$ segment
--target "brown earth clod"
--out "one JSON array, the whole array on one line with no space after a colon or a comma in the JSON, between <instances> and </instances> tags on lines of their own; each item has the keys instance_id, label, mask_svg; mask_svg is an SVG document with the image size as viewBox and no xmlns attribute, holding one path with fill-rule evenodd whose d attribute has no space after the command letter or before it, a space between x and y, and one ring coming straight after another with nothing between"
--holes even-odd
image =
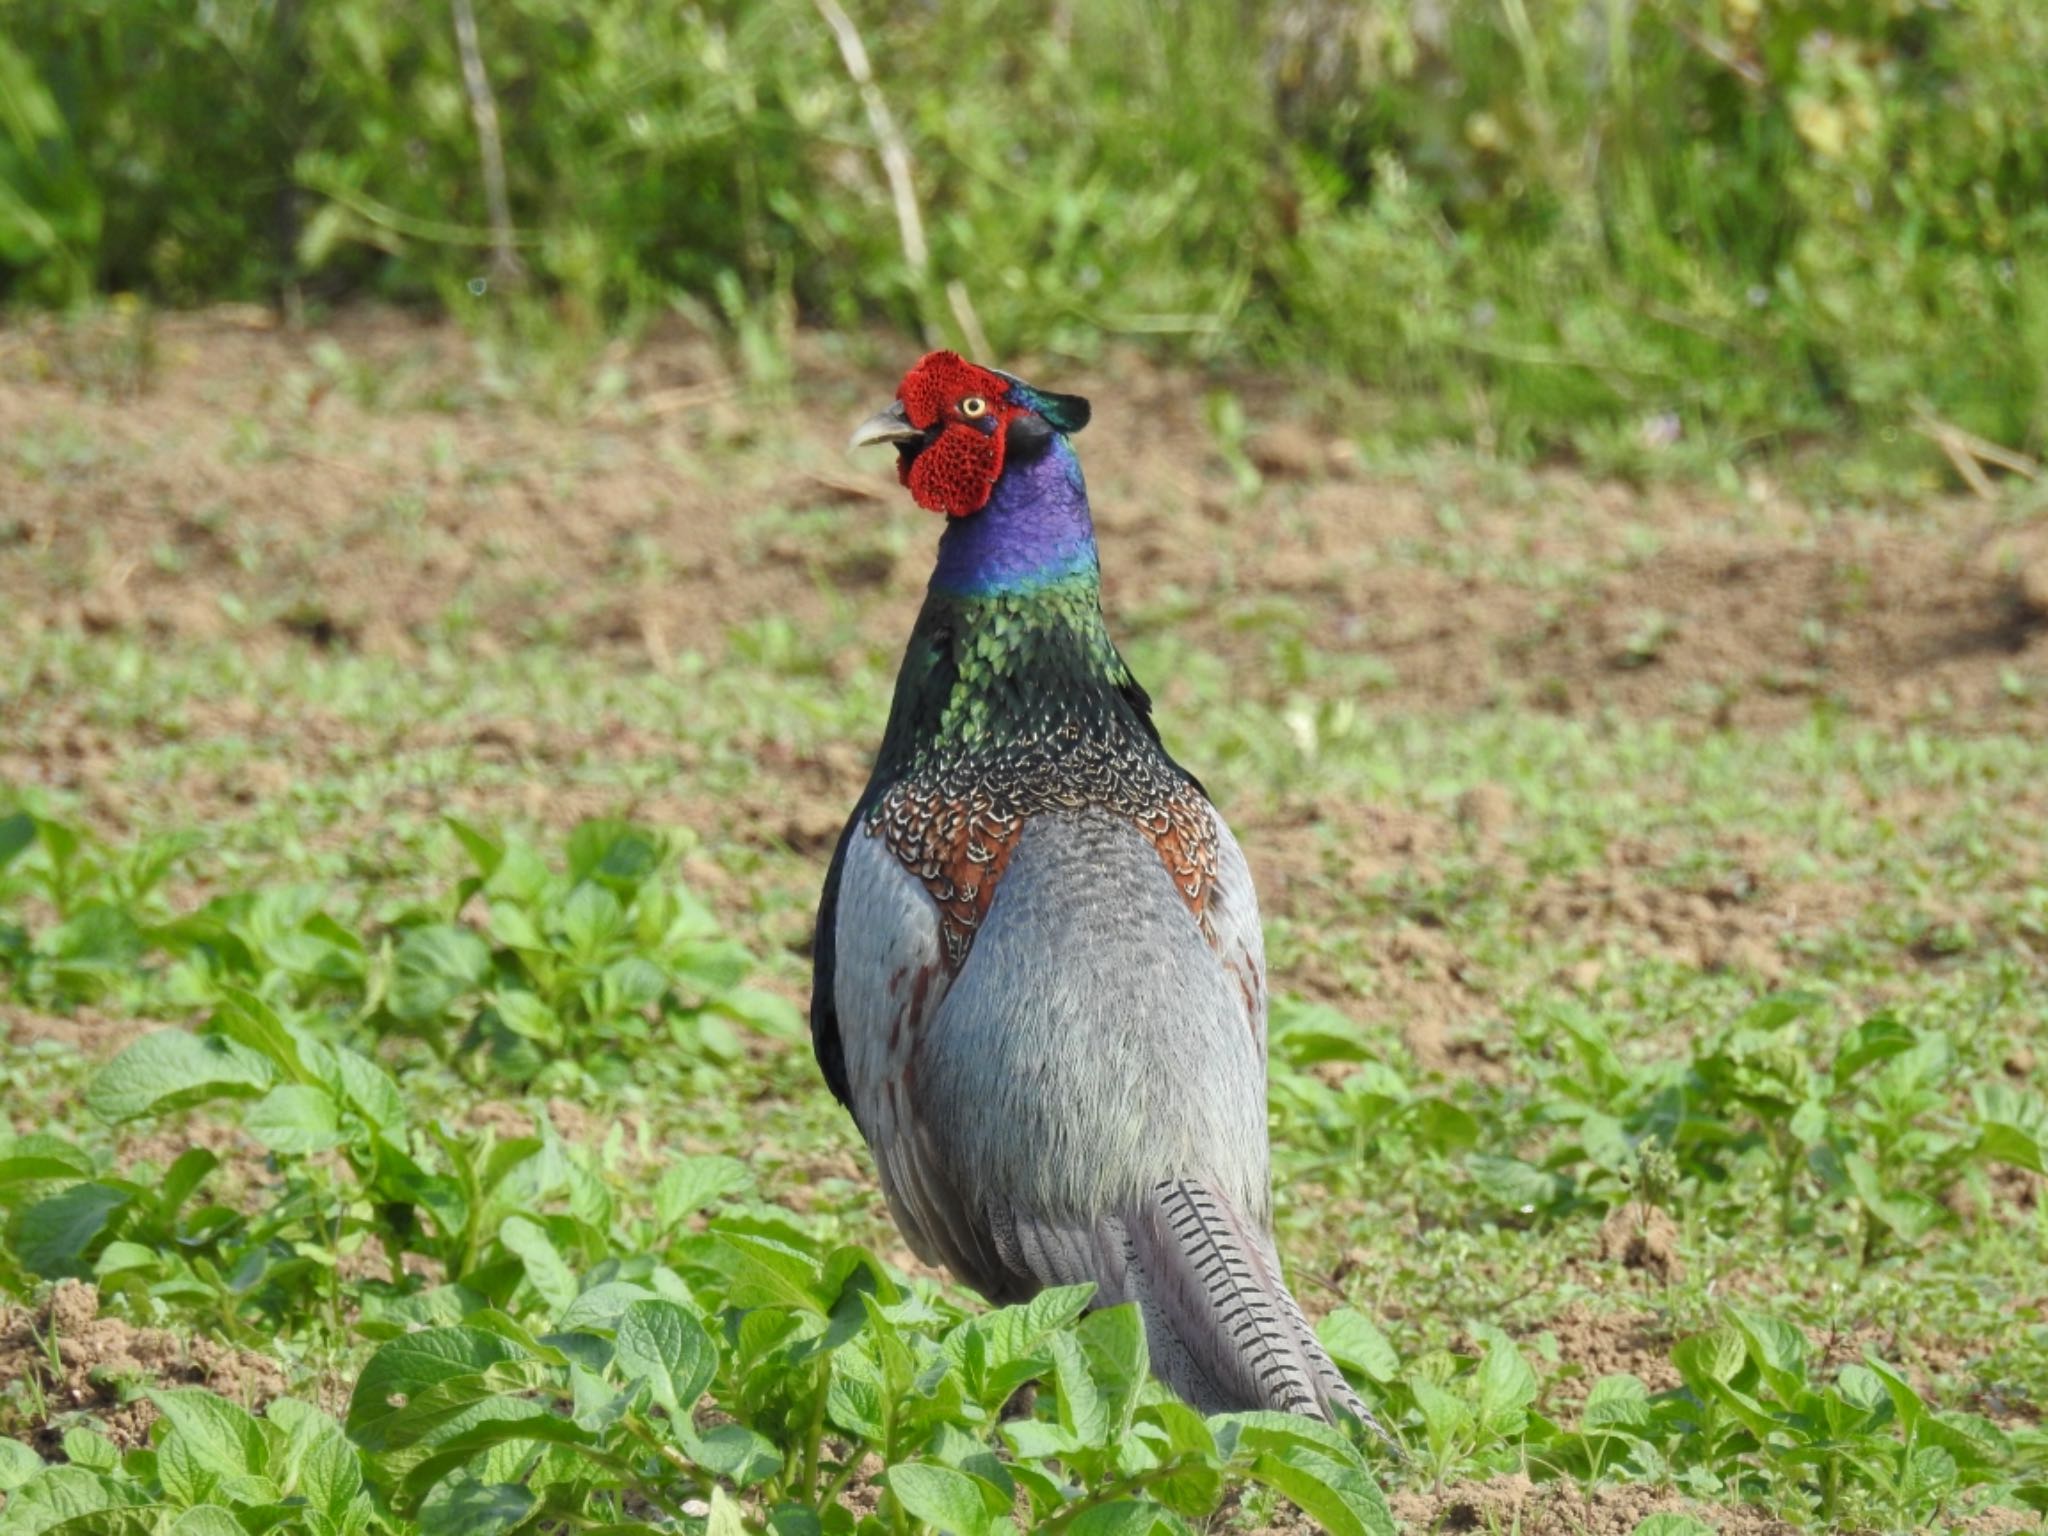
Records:
<instances>
[{"instance_id":1,"label":"brown earth clod","mask_svg":"<svg viewBox=\"0 0 2048 1536\"><path fill-rule=\"evenodd\" d=\"M1611 1211L1601 1225L1595 1249L1601 1260L1644 1273L1662 1283L1674 1283L1684 1278L1685 1266L1678 1252L1678 1227L1670 1215L1659 1208L1644 1208L1628 1201Z\"/></svg>"},{"instance_id":2,"label":"brown earth clod","mask_svg":"<svg viewBox=\"0 0 2048 1536\"><path fill-rule=\"evenodd\" d=\"M66 1417L78 1413L90 1415L101 1432L123 1448L143 1444L157 1411L140 1390L148 1387L201 1386L256 1410L284 1392L288 1384L284 1368L275 1360L198 1335L182 1335L101 1314L98 1288L79 1280L61 1280L39 1310L0 1309L0 1382L35 1382L46 1410L30 1428L32 1440L49 1439L53 1450Z\"/></svg>"}]
</instances>

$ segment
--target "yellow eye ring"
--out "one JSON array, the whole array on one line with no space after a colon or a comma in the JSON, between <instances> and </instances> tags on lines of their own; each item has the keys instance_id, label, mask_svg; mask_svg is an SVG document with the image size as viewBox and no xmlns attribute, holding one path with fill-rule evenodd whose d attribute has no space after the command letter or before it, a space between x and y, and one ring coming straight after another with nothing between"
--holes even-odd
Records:
<instances>
[{"instance_id":1,"label":"yellow eye ring","mask_svg":"<svg viewBox=\"0 0 2048 1536\"><path fill-rule=\"evenodd\" d=\"M989 407L987 400L980 396L971 396L964 399L959 403L958 410L963 417L971 420L980 418L988 413Z\"/></svg>"}]
</instances>

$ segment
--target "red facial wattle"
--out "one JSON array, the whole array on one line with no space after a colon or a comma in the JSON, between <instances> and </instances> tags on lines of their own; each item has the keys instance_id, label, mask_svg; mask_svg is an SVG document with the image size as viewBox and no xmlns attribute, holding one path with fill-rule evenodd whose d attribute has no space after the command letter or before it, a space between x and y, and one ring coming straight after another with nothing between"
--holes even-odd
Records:
<instances>
[{"instance_id":1,"label":"red facial wattle","mask_svg":"<svg viewBox=\"0 0 2048 1536\"><path fill-rule=\"evenodd\" d=\"M966 517L985 506L1002 472L1009 422L1029 408L1009 400L1010 382L1002 376L972 364L948 351L928 353L904 378L897 395L911 424L927 433L939 426L938 434L899 462L899 477L920 507L952 517ZM985 409L976 417L963 413L963 403L981 401Z\"/></svg>"}]
</instances>

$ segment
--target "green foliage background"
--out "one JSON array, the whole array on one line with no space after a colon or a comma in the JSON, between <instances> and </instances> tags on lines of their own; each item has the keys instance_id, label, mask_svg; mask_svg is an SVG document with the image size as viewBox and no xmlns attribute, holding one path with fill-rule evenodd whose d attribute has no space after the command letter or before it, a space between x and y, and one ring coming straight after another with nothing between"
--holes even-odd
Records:
<instances>
[{"instance_id":1,"label":"green foliage background","mask_svg":"<svg viewBox=\"0 0 2048 1536\"><path fill-rule=\"evenodd\" d=\"M513 216L535 289L580 322L627 326L670 306L770 337L793 320L952 327L943 285L963 282L996 350L1089 352L1115 334L1162 338L1171 349L1321 369L1390 398L1385 430L1626 460L1649 418L1723 454L1849 431L1896 468L1922 411L2012 447L2039 449L2048 420L2047 9L2034 0L1453 0L864 4L852 8L909 148L934 249L922 277L907 268L867 119L829 30L809 0L485 0L478 24L503 123ZM124 290L176 304L224 298L386 296L472 312L488 252L481 174L447 0L0 0L0 291L16 302L70 304Z\"/></svg>"}]
</instances>

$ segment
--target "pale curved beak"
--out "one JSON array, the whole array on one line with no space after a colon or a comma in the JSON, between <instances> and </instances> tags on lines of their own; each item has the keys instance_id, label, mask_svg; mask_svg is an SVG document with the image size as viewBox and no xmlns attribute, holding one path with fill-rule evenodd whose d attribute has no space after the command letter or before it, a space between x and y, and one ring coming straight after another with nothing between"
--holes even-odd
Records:
<instances>
[{"instance_id":1,"label":"pale curved beak","mask_svg":"<svg viewBox=\"0 0 2048 1536\"><path fill-rule=\"evenodd\" d=\"M849 451L880 443L896 443L920 440L925 434L909 422L903 404L899 399L886 409L867 419L852 433L847 446Z\"/></svg>"}]
</instances>

